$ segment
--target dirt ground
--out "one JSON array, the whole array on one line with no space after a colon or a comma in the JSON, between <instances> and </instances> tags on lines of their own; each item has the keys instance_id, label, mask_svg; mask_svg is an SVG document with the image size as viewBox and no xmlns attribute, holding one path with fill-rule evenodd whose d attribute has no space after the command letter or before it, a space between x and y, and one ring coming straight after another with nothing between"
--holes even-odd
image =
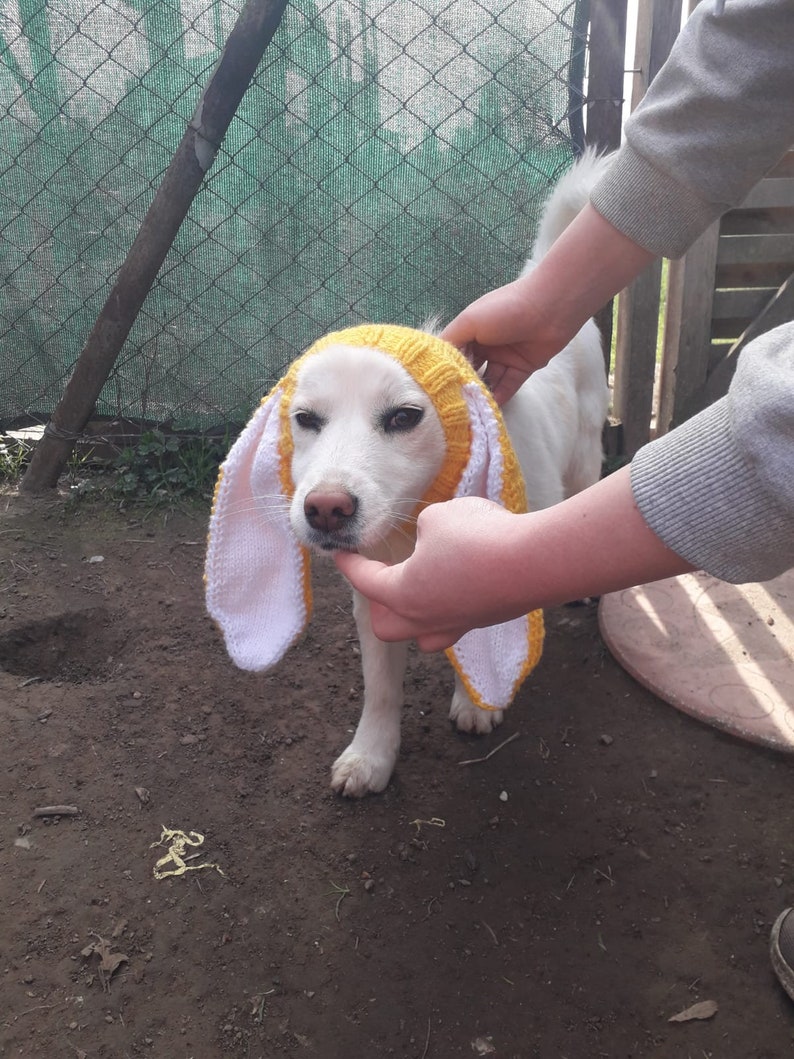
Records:
<instances>
[{"instance_id":1,"label":"dirt ground","mask_svg":"<svg viewBox=\"0 0 794 1059\"><path fill-rule=\"evenodd\" d=\"M794 1009L773 979L767 954L769 928L779 910L794 899L790 760L722 735L678 713L642 689L610 658L599 637L594 607L550 611L545 656L497 732L481 740L451 731L447 716L451 680L443 658L412 655L406 690L403 747L395 777L385 794L352 803L330 793L328 767L349 740L361 703L361 683L347 588L327 564L315 570L316 615L308 634L275 671L260 677L234 670L202 605L204 512L115 512L93 505L65 512L61 502L28 503L4 496L0 524L0 1056L100 1059L271 1059L275 1057L447 1059L480 1055L508 1059L671 1057L686 1059L776 1059L794 1050ZM170 852L163 828L204 835L203 845L185 847L186 873L156 879L154 868ZM718 1005L709 1019L671 1022L669 1018L704 1000ZM36 815L36 809L73 806L75 814Z\"/></svg>"}]
</instances>

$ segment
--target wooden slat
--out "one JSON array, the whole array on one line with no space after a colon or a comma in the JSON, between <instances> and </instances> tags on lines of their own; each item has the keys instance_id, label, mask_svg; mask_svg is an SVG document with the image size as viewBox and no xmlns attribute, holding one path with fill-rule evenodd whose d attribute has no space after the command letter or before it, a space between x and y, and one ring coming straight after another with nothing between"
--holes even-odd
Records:
<instances>
[{"instance_id":1,"label":"wooden slat","mask_svg":"<svg viewBox=\"0 0 794 1059\"><path fill-rule=\"evenodd\" d=\"M769 235L787 233L794 234L794 208L771 207L761 209L745 210L733 210L722 218L721 231L722 236L743 235Z\"/></svg>"},{"instance_id":2,"label":"wooden slat","mask_svg":"<svg viewBox=\"0 0 794 1059\"><path fill-rule=\"evenodd\" d=\"M712 320L710 337L713 342L730 340L733 343L745 330L755 317L751 315L722 320L718 321Z\"/></svg>"},{"instance_id":3,"label":"wooden slat","mask_svg":"<svg viewBox=\"0 0 794 1059\"><path fill-rule=\"evenodd\" d=\"M657 433L663 433L683 418L683 410L692 395L704 382L708 373L708 353L711 324L714 270L720 226L716 222L694 243L685 257L670 264L667 307L661 370L659 411L657 421Z\"/></svg>"},{"instance_id":4,"label":"wooden slat","mask_svg":"<svg viewBox=\"0 0 794 1059\"><path fill-rule=\"evenodd\" d=\"M650 83L650 54L651 46L654 0L638 0L636 15L635 49L630 94L630 111L634 110L643 97Z\"/></svg>"},{"instance_id":5,"label":"wooden slat","mask_svg":"<svg viewBox=\"0 0 794 1059\"><path fill-rule=\"evenodd\" d=\"M789 208L794 207L794 178L768 178L759 182L749 194L739 208L740 210L779 207Z\"/></svg>"},{"instance_id":6,"label":"wooden slat","mask_svg":"<svg viewBox=\"0 0 794 1059\"><path fill-rule=\"evenodd\" d=\"M712 372L725 357L736 340L737 336L728 342L712 342L709 348L709 354L708 358L709 366L709 373Z\"/></svg>"},{"instance_id":7,"label":"wooden slat","mask_svg":"<svg viewBox=\"0 0 794 1059\"><path fill-rule=\"evenodd\" d=\"M613 149L619 146L621 139L622 113L624 85L624 62L626 35L627 0L591 0L589 40L589 60L586 135L587 143L603 149Z\"/></svg>"},{"instance_id":8,"label":"wooden slat","mask_svg":"<svg viewBox=\"0 0 794 1059\"><path fill-rule=\"evenodd\" d=\"M622 131L622 121L627 10L627 0L591 0L589 34L589 61L586 109L586 143L604 150L613 150L620 146ZM602 337L606 365L608 372L612 341L613 313L611 301L595 318Z\"/></svg>"},{"instance_id":9,"label":"wooden slat","mask_svg":"<svg viewBox=\"0 0 794 1059\"><path fill-rule=\"evenodd\" d=\"M616 350L613 395L613 413L622 425L624 452L630 455L649 440L652 415L659 311L659 294L661 271L661 261L655 261L637 278L629 289L620 294L618 302L618 336Z\"/></svg>"},{"instance_id":10,"label":"wooden slat","mask_svg":"<svg viewBox=\"0 0 794 1059\"><path fill-rule=\"evenodd\" d=\"M757 263L745 263L730 265L720 265L717 270L714 284L717 289L770 287L776 289L787 277L791 269L791 260L765 264Z\"/></svg>"},{"instance_id":11,"label":"wooden slat","mask_svg":"<svg viewBox=\"0 0 794 1059\"><path fill-rule=\"evenodd\" d=\"M794 320L794 268L789 276L776 292L764 308L755 318L732 349L730 355L735 357L746 344L758 336L782 324Z\"/></svg>"},{"instance_id":12,"label":"wooden slat","mask_svg":"<svg viewBox=\"0 0 794 1059\"><path fill-rule=\"evenodd\" d=\"M715 353L721 354L719 362L710 373L703 386L694 394L686 410L686 415L692 415L726 393L733 375L740 352L747 344L759 335L781 324L794 319L794 272L792 272L766 305L763 311L756 316L750 325L729 350L725 351L725 347L715 349Z\"/></svg>"},{"instance_id":13,"label":"wooden slat","mask_svg":"<svg viewBox=\"0 0 794 1059\"><path fill-rule=\"evenodd\" d=\"M680 29L682 10L682 0L665 0L658 2L651 0L639 0L637 12L637 33L632 85L631 104L632 110L638 105L651 82L666 60Z\"/></svg>"},{"instance_id":14,"label":"wooden slat","mask_svg":"<svg viewBox=\"0 0 794 1059\"><path fill-rule=\"evenodd\" d=\"M794 261L794 234L784 233L777 235L745 236L728 236L720 239L717 256L717 267L724 265L761 264L770 264Z\"/></svg>"},{"instance_id":15,"label":"wooden slat","mask_svg":"<svg viewBox=\"0 0 794 1059\"><path fill-rule=\"evenodd\" d=\"M778 177L794 177L794 150L789 150L767 175L767 177L777 178Z\"/></svg>"},{"instance_id":16,"label":"wooden slat","mask_svg":"<svg viewBox=\"0 0 794 1059\"><path fill-rule=\"evenodd\" d=\"M758 288L724 289L719 289L714 292L712 307L712 321L717 322L722 320L753 317L762 310L774 293L774 289L769 287Z\"/></svg>"},{"instance_id":17,"label":"wooden slat","mask_svg":"<svg viewBox=\"0 0 794 1059\"><path fill-rule=\"evenodd\" d=\"M661 262L654 262L619 298L613 407L614 415L622 427L622 442L625 455L631 455L650 438L652 417L660 295ZM631 103L633 109L640 101L650 83L665 61L680 29L682 5L681 0L666 0L658 2L639 0L637 16L637 33Z\"/></svg>"}]
</instances>

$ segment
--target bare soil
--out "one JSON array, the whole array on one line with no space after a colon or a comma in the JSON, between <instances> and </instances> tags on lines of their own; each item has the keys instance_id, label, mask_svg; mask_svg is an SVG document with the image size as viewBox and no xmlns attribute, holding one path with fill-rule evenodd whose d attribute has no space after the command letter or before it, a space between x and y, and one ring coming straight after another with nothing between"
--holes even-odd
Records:
<instances>
[{"instance_id":1,"label":"bare soil","mask_svg":"<svg viewBox=\"0 0 794 1059\"><path fill-rule=\"evenodd\" d=\"M305 639L267 676L235 671L202 604L202 572L206 512L126 512L4 498L0 529L0 1057L250 1059L400 1056L404 1059L654 1057L690 1059L778 1059L794 1049L794 1010L772 976L767 954L769 925L794 895L791 761L699 725L640 688L609 656L599 637L595 607L550 611L545 656L497 732L481 740L453 732L447 719L451 679L443 658L413 654L407 681L403 747L395 777L385 794L352 803L330 793L329 764L348 742L361 705L361 681L347 588L328 564L315 570L316 616ZM171 859L163 828L205 840ZM718 1006L709 1019L669 1022L670 1017L706 1000ZM76 811L35 815L60 805Z\"/></svg>"}]
</instances>

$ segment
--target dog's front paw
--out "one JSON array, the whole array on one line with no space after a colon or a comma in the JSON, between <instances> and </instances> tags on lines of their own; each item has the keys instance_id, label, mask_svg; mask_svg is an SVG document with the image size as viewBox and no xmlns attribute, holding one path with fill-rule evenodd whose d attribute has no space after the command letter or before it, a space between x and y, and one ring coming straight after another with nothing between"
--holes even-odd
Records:
<instances>
[{"instance_id":1,"label":"dog's front paw","mask_svg":"<svg viewBox=\"0 0 794 1059\"><path fill-rule=\"evenodd\" d=\"M370 793L382 792L388 784L395 764L396 757L362 753L351 744L337 759L332 766L331 786L334 791L347 797L360 798Z\"/></svg>"},{"instance_id":2,"label":"dog's front paw","mask_svg":"<svg viewBox=\"0 0 794 1059\"><path fill-rule=\"evenodd\" d=\"M475 734L487 734L502 723L504 715L503 711L493 711L481 709L474 704L462 689L458 689L455 693L452 700L449 717L460 731Z\"/></svg>"}]
</instances>

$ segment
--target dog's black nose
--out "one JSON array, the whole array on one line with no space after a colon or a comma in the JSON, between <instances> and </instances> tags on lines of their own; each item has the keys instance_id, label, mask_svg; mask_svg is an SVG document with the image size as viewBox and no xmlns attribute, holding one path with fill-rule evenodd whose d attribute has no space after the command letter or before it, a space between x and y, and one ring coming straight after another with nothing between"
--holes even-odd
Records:
<instances>
[{"instance_id":1,"label":"dog's black nose","mask_svg":"<svg viewBox=\"0 0 794 1059\"><path fill-rule=\"evenodd\" d=\"M357 512L357 498L343 490L323 491L318 490L308 493L304 501L304 513L307 521L312 529L328 533L334 533L345 527Z\"/></svg>"}]
</instances>

